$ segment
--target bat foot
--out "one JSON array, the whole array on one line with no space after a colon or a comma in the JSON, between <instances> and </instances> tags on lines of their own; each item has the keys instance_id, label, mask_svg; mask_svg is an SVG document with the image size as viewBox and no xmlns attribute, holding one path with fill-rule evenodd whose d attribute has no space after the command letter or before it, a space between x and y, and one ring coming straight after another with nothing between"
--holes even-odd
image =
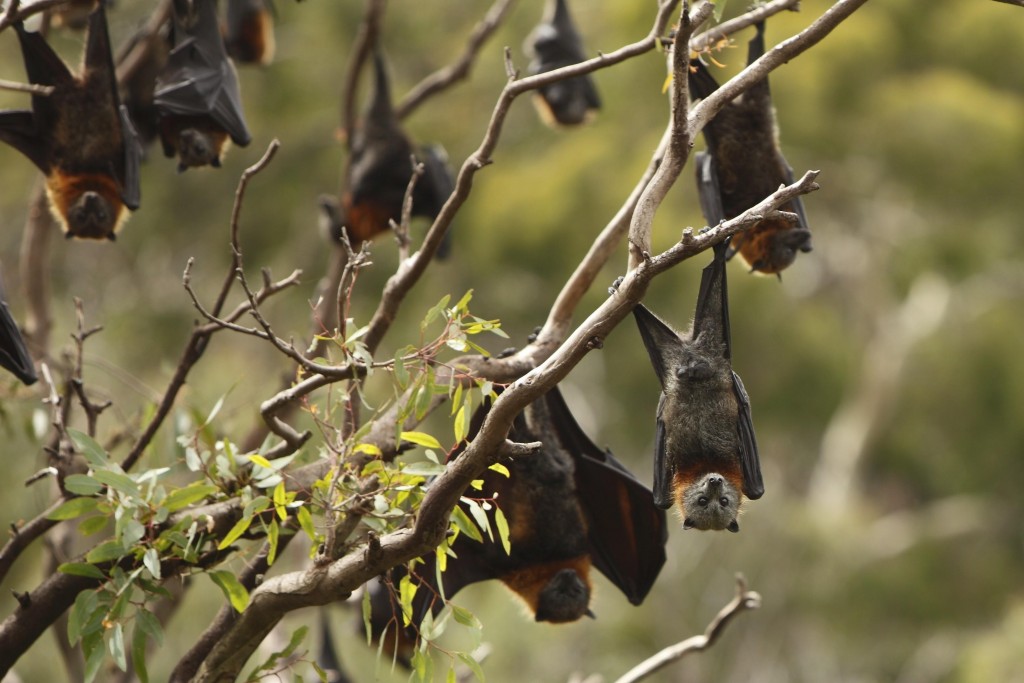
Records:
<instances>
[{"instance_id":1,"label":"bat foot","mask_svg":"<svg viewBox=\"0 0 1024 683\"><path fill-rule=\"evenodd\" d=\"M613 295L617 292L618 288L624 280L625 276L620 276L616 278L608 289L609 295Z\"/></svg>"},{"instance_id":2,"label":"bat foot","mask_svg":"<svg viewBox=\"0 0 1024 683\"><path fill-rule=\"evenodd\" d=\"M527 339L529 343L535 343L542 329L542 326L537 326L532 333L528 335Z\"/></svg>"}]
</instances>

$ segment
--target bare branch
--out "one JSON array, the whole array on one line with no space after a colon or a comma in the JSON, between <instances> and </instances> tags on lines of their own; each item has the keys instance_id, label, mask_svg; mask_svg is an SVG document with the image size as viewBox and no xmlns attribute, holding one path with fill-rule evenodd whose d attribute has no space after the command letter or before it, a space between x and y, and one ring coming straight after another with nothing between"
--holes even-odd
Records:
<instances>
[{"instance_id":1,"label":"bare branch","mask_svg":"<svg viewBox=\"0 0 1024 683\"><path fill-rule=\"evenodd\" d=\"M0 90L4 90L16 92L21 92L39 96L50 96L55 88L52 86L24 83L0 79Z\"/></svg>"},{"instance_id":2,"label":"bare branch","mask_svg":"<svg viewBox=\"0 0 1024 683\"><path fill-rule=\"evenodd\" d=\"M58 230L50 210L44 182L40 179L32 193L25 228L23 232L19 258L19 272L22 295L26 303L25 336L34 357L43 359L50 358L50 336L53 323L50 292L51 272L50 247L52 236Z\"/></svg>"},{"instance_id":3,"label":"bare branch","mask_svg":"<svg viewBox=\"0 0 1024 683\"><path fill-rule=\"evenodd\" d=\"M485 16L474 28L468 40L465 51L455 62L429 75L414 87L410 91L395 108L395 115L400 120L404 119L432 96L446 89L455 83L468 77L480 49L500 26L515 0L496 0Z\"/></svg>"},{"instance_id":4,"label":"bare branch","mask_svg":"<svg viewBox=\"0 0 1024 683\"><path fill-rule=\"evenodd\" d=\"M70 0L38 0L20 9L20 2L14 0L0 19L0 33L15 23L22 22L34 15L62 5L67 4Z\"/></svg>"},{"instance_id":5,"label":"bare branch","mask_svg":"<svg viewBox=\"0 0 1024 683\"><path fill-rule=\"evenodd\" d=\"M714 645L730 621L742 612L759 608L761 603L761 597L757 592L749 591L742 575L737 575L736 596L713 619L702 635L693 636L672 646L664 649L635 667L618 679L615 683L635 683L646 678L655 672L691 653L702 651Z\"/></svg>"},{"instance_id":6,"label":"bare branch","mask_svg":"<svg viewBox=\"0 0 1024 683\"><path fill-rule=\"evenodd\" d=\"M786 10L799 11L800 0L772 0L763 4L755 6L743 14L721 23L698 34L689 41L691 51L701 52L712 44L774 15Z\"/></svg>"}]
</instances>

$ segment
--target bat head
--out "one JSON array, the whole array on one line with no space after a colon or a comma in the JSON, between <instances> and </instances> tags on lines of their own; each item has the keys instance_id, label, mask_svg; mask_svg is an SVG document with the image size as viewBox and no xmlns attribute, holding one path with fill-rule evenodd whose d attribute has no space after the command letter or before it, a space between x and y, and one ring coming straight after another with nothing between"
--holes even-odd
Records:
<instances>
[{"instance_id":1,"label":"bat head","mask_svg":"<svg viewBox=\"0 0 1024 683\"><path fill-rule=\"evenodd\" d=\"M787 268L795 261L798 252L806 253L812 251L811 234L809 230L802 228L794 228L777 233L770 243L766 266L769 272L778 272ZM755 270L765 270L765 268L757 268L755 263Z\"/></svg>"},{"instance_id":2,"label":"bat head","mask_svg":"<svg viewBox=\"0 0 1024 683\"><path fill-rule=\"evenodd\" d=\"M678 495L678 502L684 518L683 525L685 529L695 528L701 530L728 530L734 533L740 531L737 519L742 498L741 492L728 478L716 473L709 473L683 489Z\"/></svg>"},{"instance_id":3,"label":"bat head","mask_svg":"<svg viewBox=\"0 0 1024 683\"><path fill-rule=\"evenodd\" d=\"M575 569L565 568L555 573L538 594L534 620L561 623L575 621L585 615L593 616L589 609L590 588Z\"/></svg>"},{"instance_id":4,"label":"bat head","mask_svg":"<svg viewBox=\"0 0 1024 683\"><path fill-rule=\"evenodd\" d=\"M179 160L178 171L182 172L191 167L211 166L218 169L221 165L221 156L228 143L227 133L223 131L205 131L198 128L189 127L182 129L178 135L177 144L177 149Z\"/></svg>"},{"instance_id":5,"label":"bat head","mask_svg":"<svg viewBox=\"0 0 1024 683\"><path fill-rule=\"evenodd\" d=\"M62 222L66 238L101 239L115 240L117 232L127 215L116 181L108 176L100 174L90 174L74 176L56 171L47 178L47 189L54 215Z\"/></svg>"}]
</instances>

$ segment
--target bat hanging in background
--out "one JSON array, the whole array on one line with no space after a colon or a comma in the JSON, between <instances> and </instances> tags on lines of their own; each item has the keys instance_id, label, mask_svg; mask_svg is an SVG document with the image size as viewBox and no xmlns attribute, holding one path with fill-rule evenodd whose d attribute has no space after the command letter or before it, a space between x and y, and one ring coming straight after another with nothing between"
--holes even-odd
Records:
<instances>
[{"instance_id":1,"label":"bat hanging in background","mask_svg":"<svg viewBox=\"0 0 1024 683\"><path fill-rule=\"evenodd\" d=\"M700 204L710 227L732 218L755 205L783 185L793 183L793 172L780 151L777 127L768 81L767 76L738 98L725 105L703 129L708 150L697 155L697 181ZM799 216L796 225L781 219L763 220L734 237L729 259L737 251L753 272L779 275L795 261L798 253L812 251L811 236L801 198L797 197L779 208ZM697 59L691 61L690 88L694 98L706 98L720 87L705 65ZM764 21L757 23L757 33L748 45L748 65L764 54Z\"/></svg>"},{"instance_id":2,"label":"bat hanging in background","mask_svg":"<svg viewBox=\"0 0 1024 683\"><path fill-rule=\"evenodd\" d=\"M435 219L454 189L454 180L447 162L447 155L440 145L423 146L415 150L413 144L401 127L392 107L389 77L381 48L377 45L373 51L374 88L370 103L352 136L348 181L342 191L340 203L332 197L322 196L320 200L324 228L334 241L340 241L341 229L345 228L353 248L358 249L360 244L390 230L390 221L400 222L403 200L413 171L411 159L415 151L418 160L424 164L424 173L417 181L412 196L412 215ZM450 249L450 228L437 253L438 258L446 257Z\"/></svg>"},{"instance_id":3,"label":"bat hanging in background","mask_svg":"<svg viewBox=\"0 0 1024 683\"><path fill-rule=\"evenodd\" d=\"M151 34L144 28L134 35L122 49L117 63L123 64L126 56L131 54L142 40L148 41L147 48L142 52L142 56L121 78L121 97L138 134L139 141L145 151L159 135L159 115L155 102L156 81L165 68L169 57L170 45L168 32L163 29Z\"/></svg>"},{"instance_id":4,"label":"bat hanging in background","mask_svg":"<svg viewBox=\"0 0 1024 683\"><path fill-rule=\"evenodd\" d=\"M164 155L170 158L177 156L179 173L191 167L209 166L220 167L229 140L243 148L251 142L251 136L245 123L237 74L226 52L219 28L215 0L193 0L190 7L188 0L174 0L172 46L166 67L158 80L155 96Z\"/></svg>"},{"instance_id":5,"label":"bat hanging in background","mask_svg":"<svg viewBox=\"0 0 1024 683\"><path fill-rule=\"evenodd\" d=\"M119 101L104 6L102 2L90 16L82 71L77 77L38 33L26 31L21 23L15 24L29 81L34 84L54 87L51 95L32 95L32 111L0 111L0 139L21 152L44 173L52 211L68 237L113 240L129 211L138 208L140 199L139 172L141 149L128 113Z\"/></svg>"},{"instance_id":6,"label":"bat hanging in background","mask_svg":"<svg viewBox=\"0 0 1024 683\"><path fill-rule=\"evenodd\" d=\"M586 59L579 34L569 13L567 0L548 0L542 22L530 33L523 50L534 57L528 68L529 75L536 75L581 62ZM582 124L592 119L601 107L601 102L592 78L588 74L562 80L539 88L533 100L543 121L550 126L562 125L567 126Z\"/></svg>"},{"instance_id":7,"label":"bat hanging in background","mask_svg":"<svg viewBox=\"0 0 1024 683\"><path fill-rule=\"evenodd\" d=\"M32 359L28 352L24 341L18 327L9 310L1 279L0 282L0 365L12 373L22 382L27 385L34 384L38 380Z\"/></svg>"},{"instance_id":8,"label":"bat hanging in background","mask_svg":"<svg viewBox=\"0 0 1024 683\"><path fill-rule=\"evenodd\" d=\"M351 679L345 672L342 666L335 647L327 614L327 606L320 608L318 615L321 639L320 652L317 658L317 664L325 676L323 680L327 683L352 683Z\"/></svg>"},{"instance_id":9,"label":"bat hanging in background","mask_svg":"<svg viewBox=\"0 0 1024 683\"><path fill-rule=\"evenodd\" d=\"M101 2L97 0L68 0L63 4L59 5L47 11L51 28L67 28L75 30L83 30L88 25L88 17ZM110 0L102 0L102 4L109 6L113 4Z\"/></svg>"},{"instance_id":10,"label":"bat hanging in background","mask_svg":"<svg viewBox=\"0 0 1024 683\"><path fill-rule=\"evenodd\" d=\"M275 50L273 6L272 0L228 0L227 5L224 41L228 53L237 63L267 65L272 62Z\"/></svg>"},{"instance_id":11,"label":"bat hanging in background","mask_svg":"<svg viewBox=\"0 0 1024 683\"><path fill-rule=\"evenodd\" d=\"M714 259L703 271L692 329L681 337L640 303L633 310L645 346L662 387L657 411L654 466L654 503L664 509L677 505L687 529L739 531L738 518L743 495L752 500L760 498L764 492L758 452L752 422L749 398L739 377L732 369L726 274L727 241L716 245Z\"/></svg>"},{"instance_id":12,"label":"bat hanging in background","mask_svg":"<svg viewBox=\"0 0 1024 683\"><path fill-rule=\"evenodd\" d=\"M636 606L644 600L664 564L667 527L664 512L655 507L651 492L607 451L599 449L580 429L556 387L526 408L514 421L509 438L520 443L539 441L543 444L538 452L506 462L510 477L489 469L482 475L483 488L466 490L467 497L495 494L493 503L502 510L509 525L510 554L496 541L477 542L462 533L454 542L438 587L436 580L436 555L429 555L415 572L419 586L413 602L412 622L418 625L427 611L438 612L443 606L441 591L449 599L466 585L496 578L521 597L536 620L557 623L572 622L590 613L591 567L597 567ZM392 590L379 583L371 585L371 630L391 650L397 642L400 656L414 644L415 634L403 628ZM484 405L475 415L469 431L472 436L478 430L490 406ZM391 571L395 585L407 570L403 566Z\"/></svg>"}]
</instances>

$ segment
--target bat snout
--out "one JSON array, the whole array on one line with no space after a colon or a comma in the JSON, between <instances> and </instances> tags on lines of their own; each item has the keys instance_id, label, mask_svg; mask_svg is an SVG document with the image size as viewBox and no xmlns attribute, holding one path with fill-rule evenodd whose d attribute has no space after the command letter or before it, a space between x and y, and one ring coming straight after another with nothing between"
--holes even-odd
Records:
<instances>
[{"instance_id":1,"label":"bat snout","mask_svg":"<svg viewBox=\"0 0 1024 683\"><path fill-rule=\"evenodd\" d=\"M112 207L106 198L96 191L85 191L69 209L67 213L68 227L67 237L80 237L98 239L115 239L114 225L115 221L115 215Z\"/></svg>"}]
</instances>

